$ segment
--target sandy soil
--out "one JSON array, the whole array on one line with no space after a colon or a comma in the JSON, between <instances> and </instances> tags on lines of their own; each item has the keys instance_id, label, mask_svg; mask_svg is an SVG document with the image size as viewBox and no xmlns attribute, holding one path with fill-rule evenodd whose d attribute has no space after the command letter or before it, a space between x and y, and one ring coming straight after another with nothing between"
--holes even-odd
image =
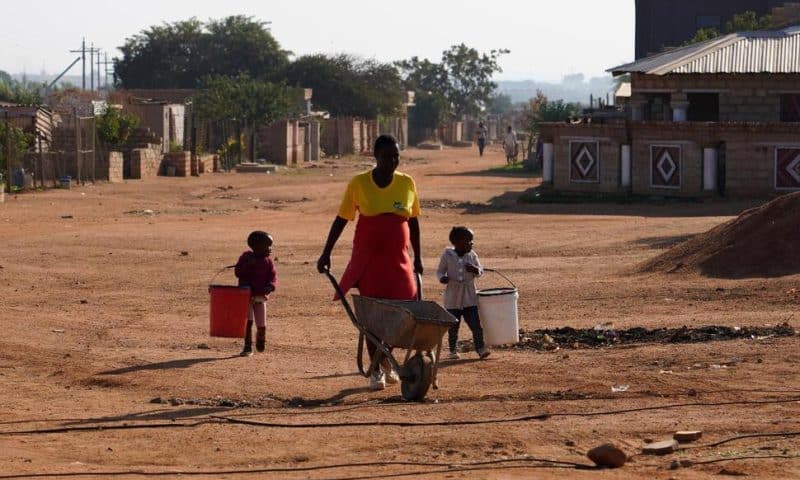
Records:
<instances>
[{"instance_id":1,"label":"sandy soil","mask_svg":"<svg viewBox=\"0 0 800 480\"><path fill-rule=\"evenodd\" d=\"M146 473L197 478L385 478L395 476L430 478L707 478L735 474L780 479L800 477L800 436L742 438L713 447L707 445L736 435L800 432L800 337L755 339L695 344L653 344L544 352L499 350L487 361L476 361L474 352L442 365L439 386L422 405L401 402L398 386L373 394L355 371L355 331L314 266L347 179L370 162L362 157L271 175L210 174L200 178L161 178L22 195L0 204L0 390L0 477L138 478ZM612 321L615 328L798 324L798 277L738 280L680 276L630 274L636 265L689 236L706 230L758 202L673 203L638 205L517 205L516 196L537 183L531 177L486 172L503 163L502 153L494 148L481 160L473 150L405 151L401 169L415 176L424 202L425 296L437 300L442 292L432 274L452 224L466 224L476 231L475 248L484 262L511 277L521 290L519 309L522 328L589 327ZM239 359L240 341L208 338L207 283L220 268L236 261L248 232L259 227L273 233L280 286L269 305L267 353ZM644 441L663 439L684 428L704 431L702 441L666 458L639 455ZM611 440L633 457L620 470L587 470L586 450ZM351 224L334 254L333 269L341 273L348 256ZM715 461L670 470L672 460ZM219 417L270 424L254 426L223 421ZM502 280L486 276L483 287L503 286ZM378 425L374 422L416 422L416 426ZM488 421L473 424L441 425L466 420ZM618 385L630 385L628 392L611 393ZM233 282L228 271L217 280Z\"/></svg>"}]
</instances>

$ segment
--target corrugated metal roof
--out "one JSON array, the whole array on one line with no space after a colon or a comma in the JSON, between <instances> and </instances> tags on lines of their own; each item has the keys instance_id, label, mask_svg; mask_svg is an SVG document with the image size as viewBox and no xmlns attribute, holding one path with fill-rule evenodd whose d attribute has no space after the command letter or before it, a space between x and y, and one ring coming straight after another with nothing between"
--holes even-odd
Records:
<instances>
[{"instance_id":1,"label":"corrugated metal roof","mask_svg":"<svg viewBox=\"0 0 800 480\"><path fill-rule=\"evenodd\" d=\"M676 49L607 70L615 75L627 73L641 73L655 75L678 74L756 73L800 73L800 25L776 31L739 32L701 43Z\"/></svg>"}]
</instances>

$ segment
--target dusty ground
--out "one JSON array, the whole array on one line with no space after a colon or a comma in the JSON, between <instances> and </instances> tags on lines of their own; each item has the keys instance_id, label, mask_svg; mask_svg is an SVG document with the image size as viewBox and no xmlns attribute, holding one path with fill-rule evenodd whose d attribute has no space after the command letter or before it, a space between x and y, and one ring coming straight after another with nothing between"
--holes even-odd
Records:
<instances>
[{"instance_id":1,"label":"dusty ground","mask_svg":"<svg viewBox=\"0 0 800 480\"><path fill-rule=\"evenodd\" d=\"M364 159L349 159L316 168L265 175L214 174L190 179L165 178L21 195L0 206L0 326L0 478L47 476L136 478L144 473L212 478L383 478L395 475L431 478L707 478L735 474L781 479L800 477L800 436L742 438L714 447L706 445L738 435L800 431L800 337L751 339L693 344L647 344L549 351L503 350L481 363L470 353L442 366L439 391L431 391L425 404L402 403L397 386L372 394L355 372L355 333L339 304L330 303L331 287L313 268L348 177L365 167ZM401 169L414 175L426 207L422 218L426 297L437 299L441 291L432 274L452 224L467 224L476 231L475 247L485 265L501 269L519 285L521 327L528 330L569 326L584 328L611 321L616 329L640 327L800 325L798 277L740 280L628 275L633 266L686 237L708 229L754 203L706 203L550 205L518 206L514 197L536 184L531 178L485 172L504 161L496 149L480 160L473 150L426 151L406 151ZM273 232L280 285L269 306L268 353L239 359L239 341L207 338L207 283L218 269L235 261L243 249L246 234L257 227ZM610 440L636 455L646 439L665 439L678 429L701 429L705 434L698 444L669 457L634 456L622 470L576 470L574 464L588 465L587 449ZM496 420L477 424L400 426L348 425L353 422L437 422ZM350 226L335 252L333 269L341 273L349 253ZM672 460L717 461L670 471ZM229 423L212 415L273 424L257 426ZM502 280L486 276L483 286L502 286ZM618 385L630 385L628 392L611 393Z\"/></svg>"}]
</instances>

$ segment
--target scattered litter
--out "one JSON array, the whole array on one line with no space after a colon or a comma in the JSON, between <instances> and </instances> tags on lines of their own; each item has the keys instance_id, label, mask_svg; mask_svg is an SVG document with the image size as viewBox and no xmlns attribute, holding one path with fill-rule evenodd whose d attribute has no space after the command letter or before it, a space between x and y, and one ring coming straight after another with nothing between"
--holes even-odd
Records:
<instances>
[{"instance_id":1,"label":"scattered litter","mask_svg":"<svg viewBox=\"0 0 800 480\"><path fill-rule=\"evenodd\" d=\"M723 369L727 369L729 367L726 365L713 364L709 365L709 368L713 370Z\"/></svg>"},{"instance_id":2,"label":"scattered litter","mask_svg":"<svg viewBox=\"0 0 800 480\"><path fill-rule=\"evenodd\" d=\"M53 333L57 333L61 334L65 333L65 330L63 329L53 329L52 331Z\"/></svg>"},{"instance_id":3,"label":"scattered litter","mask_svg":"<svg viewBox=\"0 0 800 480\"><path fill-rule=\"evenodd\" d=\"M210 346L209 345L205 343L202 343L197 345L197 349L204 350L210 350Z\"/></svg>"},{"instance_id":4,"label":"scattered litter","mask_svg":"<svg viewBox=\"0 0 800 480\"><path fill-rule=\"evenodd\" d=\"M645 329L641 327L602 331L595 328L579 329L568 327L552 329L520 330L520 342L515 345L496 348L501 349L547 351L562 349L579 349L608 347L618 345L631 345L649 343L674 344L703 343L715 341L748 340L771 336L778 337L791 337L796 335L795 329L786 322L779 325L752 327L742 326L736 328L724 326L713 326ZM472 350L471 340L466 340L459 343L460 349Z\"/></svg>"},{"instance_id":5,"label":"scattered litter","mask_svg":"<svg viewBox=\"0 0 800 480\"><path fill-rule=\"evenodd\" d=\"M181 251L180 254L182 256L188 256L189 254L189 252L187 251Z\"/></svg>"},{"instance_id":6,"label":"scattered litter","mask_svg":"<svg viewBox=\"0 0 800 480\"><path fill-rule=\"evenodd\" d=\"M620 393L627 392L631 386L627 385L620 385L618 386L612 386L611 389L612 393Z\"/></svg>"},{"instance_id":7,"label":"scattered litter","mask_svg":"<svg viewBox=\"0 0 800 480\"><path fill-rule=\"evenodd\" d=\"M87 304L89 303L88 300L84 299L81 299L80 302L80 304Z\"/></svg>"},{"instance_id":8,"label":"scattered litter","mask_svg":"<svg viewBox=\"0 0 800 480\"><path fill-rule=\"evenodd\" d=\"M659 373L659 374L664 375L671 375L675 373L671 370L661 370Z\"/></svg>"},{"instance_id":9,"label":"scattered litter","mask_svg":"<svg viewBox=\"0 0 800 480\"><path fill-rule=\"evenodd\" d=\"M73 215L62 215L61 218L64 219L72 219L74 218Z\"/></svg>"}]
</instances>

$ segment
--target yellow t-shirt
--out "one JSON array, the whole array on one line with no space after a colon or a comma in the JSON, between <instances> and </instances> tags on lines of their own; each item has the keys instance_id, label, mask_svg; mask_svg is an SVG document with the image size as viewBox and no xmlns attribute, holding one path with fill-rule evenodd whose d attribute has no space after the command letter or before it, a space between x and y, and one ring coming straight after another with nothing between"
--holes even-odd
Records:
<instances>
[{"instance_id":1,"label":"yellow t-shirt","mask_svg":"<svg viewBox=\"0 0 800 480\"><path fill-rule=\"evenodd\" d=\"M391 183L386 188L379 188L374 182L371 170L354 176L349 183L339 210L338 216L351 221L355 219L356 211L365 216L375 216L387 213L392 213L407 218L419 217L420 213L420 207L415 185L411 177L403 173L395 172Z\"/></svg>"}]
</instances>

